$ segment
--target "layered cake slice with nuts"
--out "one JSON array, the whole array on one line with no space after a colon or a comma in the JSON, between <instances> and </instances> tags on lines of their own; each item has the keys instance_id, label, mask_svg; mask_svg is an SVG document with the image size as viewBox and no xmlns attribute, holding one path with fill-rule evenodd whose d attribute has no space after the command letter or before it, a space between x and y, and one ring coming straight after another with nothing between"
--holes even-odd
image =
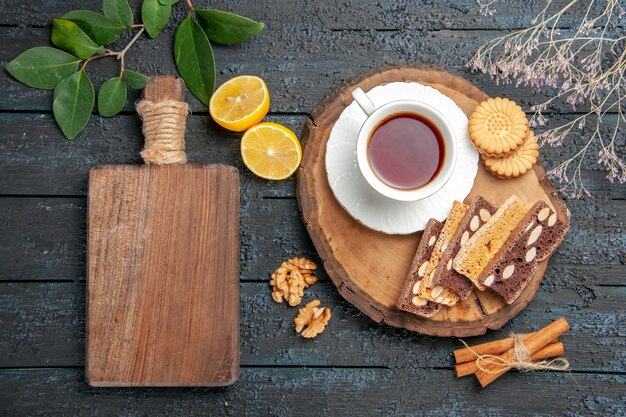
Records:
<instances>
[{"instance_id":1,"label":"layered cake slice with nuts","mask_svg":"<svg viewBox=\"0 0 626 417\"><path fill-rule=\"evenodd\" d=\"M432 276L432 281L433 285L439 285L451 291L457 295L462 299L468 298L474 287L473 282L452 268L453 259L463 245L465 245L478 229L487 222L496 211L496 208L482 197L476 196L472 201L465 215L459 224L456 231L452 237L450 242Z\"/></svg>"},{"instance_id":2,"label":"layered cake slice with nuts","mask_svg":"<svg viewBox=\"0 0 626 417\"><path fill-rule=\"evenodd\" d=\"M433 251L437 238L443 227L443 223L431 218L426 226L414 258L403 289L397 303L399 309L424 317L433 317L439 310L441 305L418 296L420 286L425 273L426 267Z\"/></svg>"},{"instance_id":3,"label":"layered cake slice with nuts","mask_svg":"<svg viewBox=\"0 0 626 417\"><path fill-rule=\"evenodd\" d=\"M444 253L447 249L461 221L464 217L467 211L468 206L458 201L454 201L448 217L437 239L433 250L424 272L424 279L419 290L419 296L428 300L450 306L455 305L459 298L456 294L440 285L435 285L432 280L435 270L439 264Z\"/></svg>"},{"instance_id":4,"label":"layered cake slice with nuts","mask_svg":"<svg viewBox=\"0 0 626 417\"><path fill-rule=\"evenodd\" d=\"M542 261L549 257L552 253L560 244L564 238L569 228L569 209L565 218L559 218L557 213L552 209L542 200L535 204L541 207L537 213L537 225L530 233L528 244L533 244L536 249L537 253L536 257L538 262ZM530 230L533 227L528 225L526 231ZM529 239L532 235L533 239ZM534 241L536 235L536 241Z\"/></svg>"},{"instance_id":5,"label":"layered cake slice with nuts","mask_svg":"<svg viewBox=\"0 0 626 417\"><path fill-rule=\"evenodd\" d=\"M470 279L481 291L486 288L480 279L487 266L503 247L510 241L511 233L519 223L528 211L524 205L518 197L512 195L496 212L461 248L453 260L452 266L458 272Z\"/></svg>"},{"instance_id":6,"label":"layered cake slice with nuts","mask_svg":"<svg viewBox=\"0 0 626 417\"><path fill-rule=\"evenodd\" d=\"M557 214L543 201L538 201L512 232L513 240L511 244L501 250L487 266L479 280L502 296L508 304L514 303L536 272L538 262L547 258L558 246L563 239L569 227L569 219L558 219Z\"/></svg>"}]
</instances>

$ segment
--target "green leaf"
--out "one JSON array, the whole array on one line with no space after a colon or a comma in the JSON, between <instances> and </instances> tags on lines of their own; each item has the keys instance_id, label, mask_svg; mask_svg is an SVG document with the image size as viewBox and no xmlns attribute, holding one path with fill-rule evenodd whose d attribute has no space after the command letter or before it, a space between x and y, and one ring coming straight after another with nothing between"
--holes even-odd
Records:
<instances>
[{"instance_id":1,"label":"green leaf","mask_svg":"<svg viewBox=\"0 0 626 417\"><path fill-rule=\"evenodd\" d=\"M172 6L178 3L180 1L178 0L159 0L159 4L160 3L163 5L168 5Z\"/></svg>"},{"instance_id":2,"label":"green leaf","mask_svg":"<svg viewBox=\"0 0 626 417\"><path fill-rule=\"evenodd\" d=\"M96 44L73 22L63 19L53 19L53 28L51 38L54 45L74 55L79 58L84 59L88 58L95 54L105 54L104 47Z\"/></svg>"},{"instance_id":3,"label":"green leaf","mask_svg":"<svg viewBox=\"0 0 626 417\"><path fill-rule=\"evenodd\" d=\"M198 23L188 15L183 21L176 32L174 49L175 59L178 71L189 89L197 98L207 106L214 89L216 76L215 66L212 49L208 39Z\"/></svg>"},{"instance_id":4,"label":"green leaf","mask_svg":"<svg viewBox=\"0 0 626 417\"><path fill-rule=\"evenodd\" d=\"M124 81L126 82L127 86L133 89L143 89L149 80L149 77L143 74L130 70L124 70L123 77Z\"/></svg>"},{"instance_id":5,"label":"green leaf","mask_svg":"<svg viewBox=\"0 0 626 417\"><path fill-rule=\"evenodd\" d=\"M35 47L24 52L6 65L7 71L19 81L31 87L43 89L51 89L57 86L60 81L70 76L77 70L80 60L72 55L58 49L47 47Z\"/></svg>"},{"instance_id":6,"label":"green leaf","mask_svg":"<svg viewBox=\"0 0 626 417\"><path fill-rule=\"evenodd\" d=\"M150 79L148 76L136 71L128 70L124 70L123 76L127 86L131 88L137 89L144 88Z\"/></svg>"},{"instance_id":7,"label":"green leaf","mask_svg":"<svg viewBox=\"0 0 626 417\"><path fill-rule=\"evenodd\" d=\"M80 70L69 77L59 82L54 91L53 106L54 117L64 134L69 139L73 139L86 125L89 119L94 106L94 92L93 85L87 74L84 70Z\"/></svg>"},{"instance_id":8,"label":"green leaf","mask_svg":"<svg viewBox=\"0 0 626 417\"><path fill-rule=\"evenodd\" d=\"M125 30L125 26L118 23L113 23L102 14L88 10L76 10L65 14L62 18L73 22L87 34L93 41L99 45L106 45L111 43L118 39L119 35Z\"/></svg>"},{"instance_id":9,"label":"green leaf","mask_svg":"<svg viewBox=\"0 0 626 417\"><path fill-rule=\"evenodd\" d=\"M200 25L210 40L217 43L229 45L242 42L256 35L264 28L264 24L232 13L216 10L201 10L195 10Z\"/></svg>"},{"instance_id":10,"label":"green leaf","mask_svg":"<svg viewBox=\"0 0 626 417\"><path fill-rule=\"evenodd\" d=\"M125 105L127 93L126 89L126 85L122 77L115 77L103 83L98 92L98 109L101 116L108 117L112 117L121 111Z\"/></svg>"},{"instance_id":11,"label":"green leaf","mask_svg":"<svg viewBox=\"0 0 626 417\"><path fill-rule=\"evenodd\" d=\"M155 38L163 29L166 25L171 14L171 6L159 3L159 0L144 0L142 4L142 20L148 33L151 38Z\"/></svg>"},{"instance_id":12,"label":"green leaf","mask_svg":"<svg viewBox=\"0 0 626 417\"><path fill-rule=\"evenodd\" d=\"M103 0L103 7L104 15L111 21L122 25L125 27L130 27L133 23L133 14L129 4L127 0Z\"/></svg>"}]
</instances>

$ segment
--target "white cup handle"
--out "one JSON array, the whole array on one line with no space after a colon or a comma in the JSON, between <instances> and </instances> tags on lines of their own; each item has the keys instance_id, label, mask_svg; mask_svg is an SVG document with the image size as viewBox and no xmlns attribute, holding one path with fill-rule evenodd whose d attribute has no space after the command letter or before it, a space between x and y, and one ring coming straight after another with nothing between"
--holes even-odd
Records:
<instances>
[{"instance_id":1,"label":"white cup handle","mask_svg":"<svg viewBox=\"0 0 626 417\"><path fill-rule=\"evenodd\" d=\"M352 96L355 101L367 116L370 116L376 109L376 107L371 100L367 94L360 88L356 88L356 89L352 91Z\"/></svg>"}]
</instances>

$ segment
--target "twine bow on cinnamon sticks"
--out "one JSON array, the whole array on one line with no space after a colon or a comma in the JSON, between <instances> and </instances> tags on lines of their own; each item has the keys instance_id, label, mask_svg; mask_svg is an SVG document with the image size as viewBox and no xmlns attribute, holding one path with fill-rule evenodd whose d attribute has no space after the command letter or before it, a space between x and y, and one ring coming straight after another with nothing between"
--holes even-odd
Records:
<instances>
[{"instance_id":1,"label":"twine bow on cinnamon sticks","mask_svg":"<svg viewBox=\"0 0 626 417\"><path fill-rule=\"evenodd\" d=\"M566 370L569 366L567 359L559 358L548 361L544 359L556 357L565 353L563 344L556 339L570 328L565 318L561 318L537 332L523 335L513 334L508 338L471 347L464 342L465 348L454 351L455 361L455 375L459 377L475 374L482 387L486 386L509 370L514 368L523 371L546 370Z\"/></svg>"}]
</instances>

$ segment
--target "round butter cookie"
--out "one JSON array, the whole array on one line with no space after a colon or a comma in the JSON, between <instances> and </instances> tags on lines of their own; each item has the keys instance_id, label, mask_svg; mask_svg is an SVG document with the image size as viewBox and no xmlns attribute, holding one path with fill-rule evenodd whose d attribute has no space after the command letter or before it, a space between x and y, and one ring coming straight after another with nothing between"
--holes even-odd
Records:
<instances>
[{"instance_id":1,"label":"round butter cookie","mask_svg":"<svg viewBox=\"0 0 626 417\"><path fill-rule=\"evenodd\" d=\"M491 157L503 157L508 156L522 144L529 130L527 118L521 107L509 99L497 97L480 103L469 119L469 135L481 154Z\"/></svg>"},{"instance_id":2,"label":"round butter cookie","mask_svg":"<svg viewBox=\"0 0 626 417\"><path fill-rule=\"evenodd\" d=\"M483 157L483 161L488 171L500 178L506 179L519 176L530 170L537 161L539 154L539 147L536 137L533 132L529 130L526 138L522 145L509 156L504 158Z\"/></svg>"}]
</instances>

